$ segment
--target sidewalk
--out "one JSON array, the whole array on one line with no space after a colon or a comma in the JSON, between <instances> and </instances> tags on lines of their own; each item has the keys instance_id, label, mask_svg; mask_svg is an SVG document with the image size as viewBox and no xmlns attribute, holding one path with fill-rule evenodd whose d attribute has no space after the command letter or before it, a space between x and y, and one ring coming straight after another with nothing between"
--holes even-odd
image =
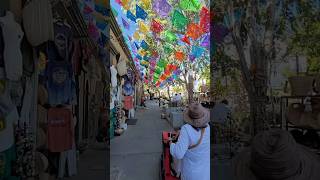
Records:
<instances>
[{"instance_id":1,"label":"sidewalk","mask_svg":"<svg viewBox=\"0 0 320 180\"><path fill-rule=\"evenodd\" d=\"M106 180L106 170L107 162L109 161L107 154L108 152L105 145L102 143L96 143L89 148L80 155L80 158L78 164L78 174L75 176L68 178L63 178L66 180Z\"/></svg>"},{"instance_id":2,"label":"sidewalk","mask_svg":"<svg viewBox=\"0 0 320 180\"><path fill-rule=\"evenodd\" d=\"M136 113L136 117L138 120L136 125L129 125L124 134L111 140L110 164L111 168L111 179L116 180L139 180L143 179L150 180L159 180L160 157L162 152L161 132L167 130L172 130L166 120L160 118L160 110L156 102L148 101L147 104L148 109L138 109Z\"/></svg>"}]
</instances>

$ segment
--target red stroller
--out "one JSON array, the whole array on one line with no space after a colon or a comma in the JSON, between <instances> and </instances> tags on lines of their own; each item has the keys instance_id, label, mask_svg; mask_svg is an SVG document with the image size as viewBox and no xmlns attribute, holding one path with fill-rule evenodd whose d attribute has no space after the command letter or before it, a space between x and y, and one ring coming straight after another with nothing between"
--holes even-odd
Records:
<instances>
[{"instance_id":1,"label":"red stroller","mask_svg":"<svg viewBox=\"0 0 320 180\"><path fill-rule=\"evenodd\" d=\"M165 132L167 131L162 132L162 134L163 152L161 156L160 167L160 180L178 180L180 179L171 174L176 174L173 167L171 167L171 163L173 160L172 155L171 157L170 152L169 145L166 143L169 138L172 134L171 132Z\"/></svg>"}]
</instances>

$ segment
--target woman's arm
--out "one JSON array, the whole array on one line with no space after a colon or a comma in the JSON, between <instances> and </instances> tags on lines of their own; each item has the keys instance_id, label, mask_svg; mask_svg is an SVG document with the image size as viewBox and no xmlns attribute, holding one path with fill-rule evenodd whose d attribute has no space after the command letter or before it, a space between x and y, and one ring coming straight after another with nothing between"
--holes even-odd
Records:
<instances>
[{"instance_id":1,"label":"woman's arm","mask_svg":"<svg viewBox=\"0 0 320 180\"><path fill-rule=\"evenodd\" d=\"M188 149L190 143L189 142L189 137L185 127L182 127L180 133L177 143L171 143L170 146L170 152L173 157L177 159L181 159L183 158L185 154Z\"/></svg>"}]
</instances>

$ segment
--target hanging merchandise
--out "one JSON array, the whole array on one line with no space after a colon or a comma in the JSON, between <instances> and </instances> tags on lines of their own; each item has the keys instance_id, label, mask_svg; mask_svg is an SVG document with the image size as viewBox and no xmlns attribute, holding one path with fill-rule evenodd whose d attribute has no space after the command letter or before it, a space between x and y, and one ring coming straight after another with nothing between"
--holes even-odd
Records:
<instances>
[{"instance_id":1,"label":"hanging merchandise","mask_svg":"<svg viewBox=\"0 0 320 180\"><path fill-rule=\"evenodd\" d=\"M188 24L188 20L182 13L177 10L175 10L173 14L171 19L173 27L177 28L179 30L184 30L187 24Z\"/></svg>"},{"instance_id":2,"label":"hanging merchandise","mask_svg":"<svg viewBox=\"0 0 320 180\"><path fill-rule=\"evenodd\" d=\"M96 18L96 28L97 26L100 30L101 31L105 31L107 27L107 24L103 18Z\"/></svg>"},{"instance_id":3,"label":"hanging merchandise","mask_svg":"<svg viewBox=\"0 0 320 180\"><path fill-rule=\"evenodd\" d=\"M116 68L112 65L110 68L111 76L111 84L114 89L117 85L117 72Z\"/></svg>"},{"instance_id":4,"label":"hanging merchandise","mask_svg":"<svg viewBox=\"0 0 320 180\"><path fill-rule=\"evenodd\" d=\"M189 37L190 37L194 40L196 40L203 35L204 32L202 30L198 25L194 23L190 23L188 26L186 35Z\"/></svg>"},{"instance_id":5,"label":"hanging merchandise","mask_svg":"<svg viewBox=\"0 0 320 180\"><path fill-rule=\"evenodd\" d=\"M172 6L165 0L154 0L153 3L153 9L160 17L164 18L168 16L172 9Z\"/></svg>"},{"instance_id":6,"label":"hanging merchandise","mask_svg":"<svg viewBox=\"0 0 320 180\"><path fill-rule=\"evenodd\" d=\"M136 23L136 18L134 14L129 10L127 12L127 18Z\"/></svg>"},{"instance_id":7,"label":"hanging merchandise","mask_svg":"<svg viewBox=\"0 0 320 180\"><path fill-rule=\"evenodd\" d=\"M182 9L188 11L198 12L201 6L200 2L197 0L180 0L180 4L179 4Z\"/></svg>"},{"instance_id":8,"label":"hanging merchandise","mask_svg":"<svg viewBox=\"0 0 320 180\"><path fill-rule=\"evenodd\" d=\"M108 16L109 14L108 13L108 9L106 7L96 3L94 8L96 9L94 10L104 16Z\"/></svg>"},{"instance_id":9,"label":"hanging merchandise","mask_svg":"<svg viewBox=\"0 0 320 180\"><path fill-rule=\"evenodd\" d=\"M130 82L126 82L123 87L123 93L127 96L131 96L133 94L134 90L131 83Z\"/></svg>"},{"instance_id":10,"label":"hanging merchandise","mask_svg":"<svg viewBox=\"0 0 320 180\"><path fill-rule=\"evenodd\" d=\"M123 76L127 74L127 65L125 60L123 58L122 61L121 59L117 65L118 74L121 76Z\"/></svg>"},{"instance_id":11,"label":"hanging merchandise","mask_svg":"<svg viewBox=\"0 0 320 180\"><path fill-rule=\"evenodd\" d=\"M7 11L6 10L6 15L2 17L0 17L0 21L2 29L2 34L4 45L3 57L5 68L6 78L10 80L16 81L20 80L21 77L23 73L23 65L22 56L20 48L20 45L24 34L19 24L15 21L13 12Z\"/></svg>"},{"instance_id":12,"label":"hanging merchandise","mask_svg":"<svg viewBox=\"0 0 320 180\"><path fill-rule=\"evenodd\" d=\"M175 57L179 62L180 60L180 62L184 60L185 56L183 52L179 51L175 52Z\"/></svg>"},{"instance_id":13,"label":"hanging merchandise","mask_svg":"<svg viewBox=\"0 0 320 180\"><path fill-rule=\"evenodd\" d=\"M153 19L151 23L151 30L156 33L159 33L163 31L163 28L161 24L155 20Z\"/></svg>"},{"instance_id":14,"label":"hanging merchandise","mask_svg":"<svg viewBox=\"0 0 320 180\"><path fill-rule=\"evenodd\" d=\"M93 21L89 21L88 28L88 33L90 37L91 38L95 41L98 41L100 33L99 35L99 31L95 25Z\"/></svg>"},{"instance_id":15,"label":"hanging merchandise","mask_svg":"<svg viewBox=\"0 0 320 180\"><path fill-rule=\"evenodd\" d=\"M54 41L59 54L64 60L69 61L71 60L72 44L72 30L69 24L66 23L61 20L59 20L54 23ZM92 32L95 37L95 38L99 38L99 34L94 34L99 32L95 25L92 24L90 28L89 28L91 33Z\"/></svg>"},{"instance_id":16,"label":"hanging merchandise","mask_svg":"<svg viewBox=\"0 0 320 180\"><path fill-rule=\"evenodd\" d=\"M148 15L143 8L139 7L141 6L136 5L136 17L141 19L144 20L146 19Z\"/></svg>"},{"instance_id":17,"label":"hanging merchandise","mask_svg":"<svg viewBox=\"0 0 320 180\"><path fill-rule=\"evenodd\" d=\"M50 108L48 111L48 149L52 152L62 152L73 149L72 148L73 143L74 139L73 134L74 129L72 112L69 109L65 108Z\"/></svg>"},{"instance_id":18,"label":"hanging merchandise","mask_svg":"<svg viewBox=\"0 0 320 180\"><path fill-rule=\"evenodd\" d=\"M49 104L53 105L66 104L73 104L76 99L76 97L75 99L76 94L74 78L72 70L72 67L70 63L61 61L49 61L46 71L46 76L48 80L47 82L47 86L49 98Z\"/></svg>"},{"instance_id":19,"label":"hanging merchandise","mask_svg":"<svg viewBox=\"0 0 320 180\"><path fill-rule=\"evenodd\" d=\"M50 40L54 40L54 35L53 20L52 9L51 4L49 0L35 0L28 2L24 8L22 13L24 30L26 37L31 45L35 47L45 42Z\"/></svg>"}]
</instances>

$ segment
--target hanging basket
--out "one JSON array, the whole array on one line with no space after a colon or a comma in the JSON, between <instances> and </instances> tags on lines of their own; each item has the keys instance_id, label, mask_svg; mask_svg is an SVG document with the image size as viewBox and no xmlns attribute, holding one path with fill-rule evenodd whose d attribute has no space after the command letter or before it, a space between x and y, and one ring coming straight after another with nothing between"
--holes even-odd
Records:
<instances>
[{"instance_id":1,"label":"hanging basket","mask_svg":"<svg viewBox=\"0 0 320 180\"><path fill-rule=\"evenodd\" d=\"M315 76L293 76L288 78L290 84L291 90L291 95L294 96L304 96L310 94L310 92L312 92L314 77Z\"/></svg>"}]
</instances>

